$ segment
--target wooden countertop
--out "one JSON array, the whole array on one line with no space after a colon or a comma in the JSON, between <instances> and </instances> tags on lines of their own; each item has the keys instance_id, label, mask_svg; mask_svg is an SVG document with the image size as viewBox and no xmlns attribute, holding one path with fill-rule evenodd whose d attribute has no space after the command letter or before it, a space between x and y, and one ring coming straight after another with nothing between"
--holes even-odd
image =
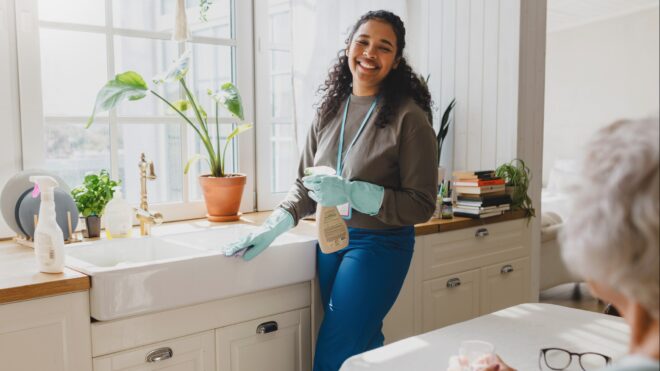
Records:
<instances>
[{"instance_id":1,"label":"wooden countertop","mask_svg":"<svg viewBox=\"0 0 660 371\"><path fill-rule=\"evenodd\" d=\"M90 278L82 273L66 268L63 273L57 274L39 273L33 249L18 244L12 241L0 241L0 304L90 289ZM506 213L500 216L483 219L473 219L458 217L451 219L435 219L416 225L415 230L417 236L443 232L516 219L525 218L523 210ZM202 230L217 224L208 222L204 219L175 222L154 227L152 232L155 236L187 231ZM246 213L241 217L241 221L235 223L261 224L271 212ZM316 235L314 222L304 220L291 232L308 235ZM135 230L135 235L139 235L139 231Z\"/></svg>"},{"instance_id":2,"label":"wooden countertop","mask_svg":"<svg viewBox=\"0 0 660 371\"><path fill-rule=\"evenodd\" d=\"M0 304L43 297L48 296L86 290L90 289L90 280L88 276L73 270L65 268L63 273L56 274L40 273L37 264L33 249L16 243L12 241L2 241L0 245Z\"/></svg>"},{"instance_id":3,"label":"wooden countertop","mask_svg":"<svg viewBox=\"0 0 660 371\"><path fill-rule=\"evenodd\" d=\"M507 212L499 216L496 216L483 219L474 219L462 217L455 217L452 219L433 219L425 223L417 224L415 227L415 232L416 236L432 234L467 228L476 227L482 225L490 224L512 220L525 218L525 210L517 210L515 211Z\"/></svg>"}]
</instances>

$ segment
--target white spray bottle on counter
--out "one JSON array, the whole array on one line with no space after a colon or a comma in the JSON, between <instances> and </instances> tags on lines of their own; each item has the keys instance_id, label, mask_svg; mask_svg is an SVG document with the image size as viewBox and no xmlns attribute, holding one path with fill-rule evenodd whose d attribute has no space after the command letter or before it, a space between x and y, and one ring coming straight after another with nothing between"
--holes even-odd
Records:
<instances>
[{"instance_id":1,"label":"white spray bottle on counter","mask_svg":"<svg viewBox=\"0 0 660 371\"><path fill-rule=\"evenodd\" d=\"M31 176L30 181L35 183L35 190L32 197L37 197L40 191L41 199L38 221L34 234L34 247L37 260L40 271L46 273L62 273L64 265L64 240L63 233L56 221L56 217L54 195L54 188L58 186L57 181L51 177L47 176Z\"/></svg>"}]
</instances>

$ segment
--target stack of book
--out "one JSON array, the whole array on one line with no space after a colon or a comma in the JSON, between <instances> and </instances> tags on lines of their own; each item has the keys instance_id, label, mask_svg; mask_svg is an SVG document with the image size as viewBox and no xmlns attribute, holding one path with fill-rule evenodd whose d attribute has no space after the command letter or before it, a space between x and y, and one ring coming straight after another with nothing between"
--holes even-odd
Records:
<instances>
[{"instance_id":1,"label":"stack of book","mask_svg":"<svg viewBox=\"0 0 660 371\"><path fill-rule=\"evenodd\" d=\"M494 171L490 170L484 171L458 171L453 173L454 182L453 183L457 198L456 206L454 208L454 215L459 216L473 218L485 218L500 215L504 212L510 209L511 199L505 190L505 179L496 176Z\"/></svg>"}]
</instances>

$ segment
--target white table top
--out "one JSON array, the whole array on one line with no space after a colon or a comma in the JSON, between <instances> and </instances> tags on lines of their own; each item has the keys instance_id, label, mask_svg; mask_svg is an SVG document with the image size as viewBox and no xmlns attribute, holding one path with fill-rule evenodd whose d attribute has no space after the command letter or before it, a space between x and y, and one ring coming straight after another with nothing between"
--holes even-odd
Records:
<instances>
[{"instance_id":1,"label":"white table top","mask_svg":"<svg viewBox=\"0 0 660 371\"><path fill-rule=\"evenodd\" d=\"M362 370L377 371L431 371L446 370L450 356L457 354L460 343L465 340L485 340L495 345L495 351L506 363L519 370L538 370L539 349L546 347L559 347L576 352L594 351L610 356L615 360L626 354L628 346L629 328L623 319L603 314L548 304L533 303L535 304L522 304L467 321L412 337L351 357L343 365L340 371L358 371Z\"/></svg>"}]
</instances>

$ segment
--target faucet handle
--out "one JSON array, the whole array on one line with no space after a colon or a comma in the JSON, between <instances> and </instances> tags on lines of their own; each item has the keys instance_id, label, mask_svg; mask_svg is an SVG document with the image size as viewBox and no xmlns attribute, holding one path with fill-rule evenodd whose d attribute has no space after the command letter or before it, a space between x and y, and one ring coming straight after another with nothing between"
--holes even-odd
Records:
<instances>
[{"instance_id":1,"label":"faucet handle","mask_svg":"<svg viewBox=\"0 0 660 371\"><path fill-rule=\"evenodd\" d=\"M148 179L155 180L157 177L155 173L154 165L153 161L149 161L149 172Z\"/></svg>"},{"instance_id":2,"label":"faucet handle","mask_svg":"<svg viewBox=\"0 0 660 371\"><path fill-rule=\"evenodd\" d=\"M163 215L159 212L155 212L151 215L153 216L154 223L158 225L163 223Z\"/></svg>"}]
</instances>

